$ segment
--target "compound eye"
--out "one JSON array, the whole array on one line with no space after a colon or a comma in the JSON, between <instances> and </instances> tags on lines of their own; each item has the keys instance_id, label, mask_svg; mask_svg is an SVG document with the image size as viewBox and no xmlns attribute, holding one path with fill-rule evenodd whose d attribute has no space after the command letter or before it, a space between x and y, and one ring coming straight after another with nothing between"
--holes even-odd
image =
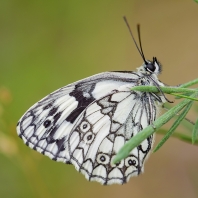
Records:
<instances>
[{"instance_id":1,"label":"compound eye","mask_svg":"<svg viewBox=\"0 0 198 198\"><path fill-rule=\"evenodd\" d=\"M154 72L156 68L154 64L151 62L150 62L146 64L145 67L147 71Z\"/></svg>"}]
</instances>

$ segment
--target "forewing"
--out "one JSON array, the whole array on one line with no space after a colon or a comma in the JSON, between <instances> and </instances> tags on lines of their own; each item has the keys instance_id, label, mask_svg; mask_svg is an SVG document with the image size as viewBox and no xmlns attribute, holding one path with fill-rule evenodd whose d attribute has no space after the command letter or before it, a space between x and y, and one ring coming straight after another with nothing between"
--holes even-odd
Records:
<instances>
[{"instance_id":1,"label":"forewing","mask_svg":"<svg viewBox=\"0 0 198 198\"><path fill-rule=\"evenodd\" d=\"M40 101L35 104L25 113L19 121L17 125L17 132L18 134L28 146L35 150L48 156L52 159L69 163L70 158L66 148L63 146L67 141L70 134L76 124L81 118L82 112L86 109L89 104L103 96L109 93L114 89L126 83L127 82L131 83L131 87L134 84L135 78L139 78L137 74L130 74L132 73L125 74L113 72L107 72L98 74L76 82L60 89L50 94Z\"/></svg>"}]
</instances>

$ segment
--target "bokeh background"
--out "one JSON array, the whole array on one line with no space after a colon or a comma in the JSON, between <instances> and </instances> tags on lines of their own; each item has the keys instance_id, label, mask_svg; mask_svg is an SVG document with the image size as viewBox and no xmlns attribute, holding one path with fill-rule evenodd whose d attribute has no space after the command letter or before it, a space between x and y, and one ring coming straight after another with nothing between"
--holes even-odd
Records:
<instances>
[{"instance_id":1,"label":"bokeh background","mask_svg":"<svg viewBox=\"0 0 198 198\"><path fill-rule=\"evenodd\" d=\"M42 1L7 0L0 2L0 127L0 197L33 198L37 197L58 198L68 197L95 198L103 197L126 198L133 197L150 198L156 197L165 198L169 197L180 198L193 198L198 197L198 148L182 141L172 138L157 152L151 155L145 166L145 173L136 178L131 178L129 183L122 185L102 186L95 182L89 182L71 166L55 162L25 146L17 136L15 127L18 120L27 109L41 98L58 88L75 81L100 72L114 70L134 70L142 64L142 60L132 40L122 17L126 15L136 37L136 24L140 22L143 47L145 55L150 60L154 55L163 63L163 72L159 79L170 85L180 84L198 77L198 4L192 0L152 0L148 1L138 0L124 0L78 1L72 0ZM196 120L197 114L188 115L192 120ZM163 137L157 134L156 143Z\"/></svg>"}]
</instances>

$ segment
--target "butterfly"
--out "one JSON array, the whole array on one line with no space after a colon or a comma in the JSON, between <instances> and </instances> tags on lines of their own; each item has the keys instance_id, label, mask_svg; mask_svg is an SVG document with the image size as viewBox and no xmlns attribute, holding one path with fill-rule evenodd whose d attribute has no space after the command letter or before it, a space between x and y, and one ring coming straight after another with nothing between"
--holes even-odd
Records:
<instances>
[{"instance_id":1,"label":"butterfly","mask_svg":"<svg viewBox=\"0 0 198 198\"><path fill-rule=\"evenodd\" d=\"M154 122L158 114L160 107L165 103L166 99L164 95L160 90L160 86L164 86L164 84L158 80L158 75L161 71L161 65L155 56L152 61L144 59L140 38L139 36L140 49L134 41L144 61L144 63L138 68L136 72L128 71L103 72L78 81L61 88L50 94L29 108L19 121L17 125L17 133L27 146L43 154L56 161L74 165L77 171L81 172L89 181L97 181L104 185L117 184L123 184L129 181L130 177L139 175L143 171L145 161L151 149L153 141L153 135L144 140L139 146L132 150L127 158L122 160L118 164L113 164L113 159L124 144L143 129ZM141 92L131 90L132 87L141 85L154 85L159 89L159 93Z\"/></svg>"}]
</instances>

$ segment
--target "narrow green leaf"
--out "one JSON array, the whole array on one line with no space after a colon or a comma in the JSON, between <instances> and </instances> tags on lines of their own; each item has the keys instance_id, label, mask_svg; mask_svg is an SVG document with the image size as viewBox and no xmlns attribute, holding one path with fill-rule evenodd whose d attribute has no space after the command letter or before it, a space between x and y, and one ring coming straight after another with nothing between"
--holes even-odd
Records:
<instances>
[{"instance_id":1,"label":"narrow green leaf","mask_svg":"<svg viewBox=\"0 0 198 198\"><path fill-rule=\"evenodd\" d=\"M185 108L173 124L172 126L166 134L158 144L153 151L154 152L155 152L161 148L161 147L168 139L173 133L177 127L178 127L181 122L185 117L188 112L192 106L192 103L194 102L190 101L186 106Z\"/></svg>"},{"instance_id":2,"label":"narrow green leaf","mask_svg":"<svg viewBox=\"0 0 198 198\"><path fill-rule=\"evenodd\" d=\"M198 90L194 89L183 88L177 87L161 87L159 88L163 91L162 92L169 94L174 93L189 93L191 94L196 92ZM159 92L159 91L156 86L134 86L136 87L132 87L131 90L145 92Z\"/></svg>"},{"instance_id":3,"label":"narrow green leaf","mask_svg":"<svg viewBox=\"0 0 198 198\"><path fill-rule=\"evenodd\" d=\"M192 144L195 144L196 141L198 136L198 120L197 118L195 125L193 129L192 136Z\"/></svg>"},{"instance_id":4,"label":"narrow green leaf","mask_svg":"<svg viewBox=\"0 0 198 198\"><path fill-rule=\"evenodd\" d=\"M113 163L117 163L128 156L132 150L136 147L141 144L141 142L151 135L163 125L166 123L173 117L190 102L189 101L188 99L185 99L178 104L173 107L168 111L161 116L155 121L154 122L155 129L150 125L144 129L136 135L129 140L120 150L115 157L113 161ZM192 97L196 97L198 94L198 93L194 93L190 96Z\"/></svg>"},{"instance_id":5,"label":"narrow green leaf","mask_svg":"<svg viewBox=\"0 0 198 198\"><path fill-rule=\"evenodd\" d=\"M198 99L196 98L194 98L184 95L171 93L169 94L176 96L178 98L186 98L191 100L198 101ZM189 95L190 95L190 94L189 93Z\"/></svg>"},{"instance_id":6,"label":"narrow green leaf","mask_svg":"<svg viewBox=\"0 0 198 198\"><path fill-rule=\"evenodd\" d=\"M196 84L198 84L198 79L195 79L191 81L183 84L178 87L184 88L192 86Z\"/></svg>"},{"instance_id":7,"label":"narrow green leaf","mask_svg":"<svg viewBox=\"0 0 198 198\"><path fill-rule=\"evenodd\" d=\"M182 97L183 95L186 96L190 96L192 94L190 93L182 93ZM181 97L177 95L175 99L180 99Z\"/></svg>"},{"instance_id":8,"label":"narrow green leaf","mask_svg":"<svg viewBox=\"0 0 198 198\"><path fill-rule=\"evenodd\" d=\"M191 144L192 142L192 137L185 134L180 133L182 132L175 131L172 135L172 137L174 137L178 139ZM159 129L161 130L158 130L157 134L161 134L165 135L167 132L167 130L163 129ZM194 144L194 145L198 145L198 139L197 139Z\"/></svg>"},{"instance_id":9,"label":"narrow green leaf","mask_svg":"<svg viewBox=\"0 0 198 198\"><path fill-rule=\"evenodd\" d=\"M194 122L186 117L185 118L181 123L181 124L186 130L191 132L195 124ZM167 103L163 106L165 106L164 109L167 110L168 110L172 107L168 104L170 103ZM177 119L180 114L178 113L179 114L174 114L176 115L172 118Z\"/></svg>"}]
</instances>

